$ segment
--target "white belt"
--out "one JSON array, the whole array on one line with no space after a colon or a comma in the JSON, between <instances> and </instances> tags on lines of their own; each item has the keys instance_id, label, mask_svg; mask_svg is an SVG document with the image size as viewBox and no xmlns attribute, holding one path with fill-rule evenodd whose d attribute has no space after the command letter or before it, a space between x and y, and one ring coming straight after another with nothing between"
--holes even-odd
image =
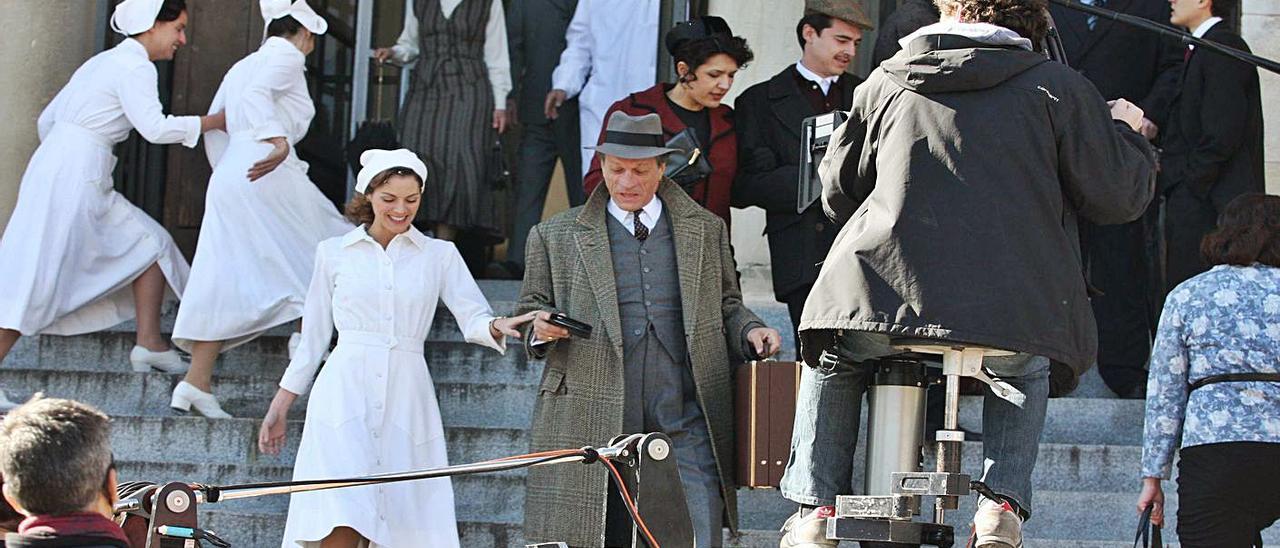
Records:
<instances>
[{"instance_id":1,"label":"white belt","mask_svg":"<svg viewBox=\"0 0 1280 548\"><path fill-rule=\"evenodd\" d=\"M425 339L406 337L399 337L390 334L365 331L345 330L339 332L338 345L348 344L378 347L393 350L420 354L424 353Z\"/></svg>"},{"instance_id":2,"label":"white belt","mask_svg":"<svg viewBox=\"0 0 1280 548\"><path fill-rule=\"evenodd\" d=\"M82 126L69 122L60 121L55 123L49 135L60 133L79 138L109 149L113 148L115 144L112 140Z\"/></svg>"}]
</instances>

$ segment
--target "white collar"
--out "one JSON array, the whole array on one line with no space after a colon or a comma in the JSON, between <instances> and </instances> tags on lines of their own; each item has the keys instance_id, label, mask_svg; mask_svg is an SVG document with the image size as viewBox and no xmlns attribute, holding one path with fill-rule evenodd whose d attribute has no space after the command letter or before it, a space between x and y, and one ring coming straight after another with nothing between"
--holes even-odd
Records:
<instances>
[{"instance_id":1,"label":"white collar","mask_svg":"<svg viewBox=\"0 0 1280 548\"><path fill-rule=\"evenodd\" d=\"M798 61L795 65L798 72L804 78L819 85L825 96L829 91L830 87L839 79L839 75L826 77L821 76L804 65L802 61Z\"/></svg>"},{"instance_id":2,"label":"white collar","mask_svg":"<svg viewBox=\"0 0 1280 548\"><path fill-rule=\"evenodd\" d=\"M640 220L645 226L651 230L655 227L663 209L663 205L660 199L655 195L640 211ZM626 211L616 204L616 202L610 197L607 207L608 212L624 226L628 231L634 235L634 222L632 217L633 212Z\"/></svg>"},{"instance_id":3,"label":"white collar","mask_svg":"<svg viewBox=\"0 0 1280 548\"><path fill-rule=\"evenodd\" d=\"M116 47L131 54L141 56L143 59L150 60L146 47L139 41L131 37L130 38L126 38L118 45Z\"/></svg>"},{"instance_id":4,"label":"white collar","mask_svg":"<svg viewBox=\"0 0 1280 548\"><path fill-rule=\"evenodd\" d=\"M1033 46L1030 40L1021 36L1011 29L988 23L970 23L953 20L943 20L936 23L924 26L899 40L899 43L905 50L911 42L917 38L925 35L948 34L957 35L974 40L986 45L999 46L1013 46L1028 50L1033 50Z\"/></svg>"},{"instance_id":5,"label":"white collar","mask_svg":"<svg viewBox=\"0 0 1280 548\"><path fill-rule=\"evenodd\" d=\"M1197 38L1202 38L1214 25L1223 20L1221 17L1213 16L1203 22L1192 31L1192 35ZM1194 44L1188 45L1189 49L1193 49L1195 48Z\"/></svg>"},{"instance_id":6,"label":"white collar","mask_svg":"<svg viewBox=\"0 0 1280 548\"><path fill-rule=\"evenodd\" d=\"M367 231L369 225L360 225L342 236L341 243L343 247L347 247L361 241L367 241L376 245L380 245ZM420 249L425 249L428 244L429 238L420 232L416 227L411 226L406 232L397 235L392 239L391 244L394 244L396 240L403 238Z\"/></svg>"}]
</instances>

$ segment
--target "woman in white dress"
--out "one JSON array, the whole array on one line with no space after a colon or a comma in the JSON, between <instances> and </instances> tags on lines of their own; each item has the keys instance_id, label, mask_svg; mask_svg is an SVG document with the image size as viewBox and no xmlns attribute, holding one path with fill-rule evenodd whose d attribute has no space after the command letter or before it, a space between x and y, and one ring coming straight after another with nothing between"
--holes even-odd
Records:
<instances>
[{"instance_id":1,"label":"woman in white dress","mask_svg":"<svg viewBox=\"0 0 1280 548\"><path fill-rule=\"evenodd\" d=\"M404 150L364 152L355 197L347 208L348 216L363 226L320 244L306 304L301 340L260 429L259 446L264 453L277 454L284 444L288 409L299 395L307 393L336 326L340 338L314 384L293 474L295 480L350 477L447 465L445 439L432 379L423 357L424 341L430 330L438 301L443 301L455 317L466 341L504 352L505 336L520 337L517 327L533 319L532 313L517 318L496 318L452 243L427 237L410 225L421 201L426 168L413 152ZM458 546L452 490L448 478L292 495L283 546L370 546L447 548Z\"/></svg>"},{"instance_id":2,"label":"woman in white dress","mask_svg":"<svg viewBox=\"0 0 1280 548\"><path fill-rule=\"evenodd\" d=\"M223 115L166 117L158 97L157 74L153 61L170 59L186 42L187 12L183 0L128 0L118 5L111 19L113 29L129 38L86 61L39 116L37 129L41 143L33 155L22 178L17 204L0 243L0 285L6 294L0 301L0 362L21 335L73 335L101 330L137 317L137 340L130 357L135 370L185 371L186 367L160 333L160 309L166 288L181 297L190 268L166 230L113 189L112 171L116 161L111 149L136 129L150 143L195 146L202 132L223 126Z\"/></svg>"},{"instance_id":3,"label":"woman in white dress","mask_svg":"<svg viewBox=\"0 0 1280 548\"><path fill-rule=\"evenodd\" d=\"M266 24L266 38L258 50L235 64L227 73L212 103L214 111L226 107L226 132L216 131L206 136L206 145L213 171L207 191L205 211L189 284L174 327L174 344L192 353L192 365L185 379L174 389L170 407L182 411L194 410L207 417L228 418L211 392L212 371L218 354L254 338L271 327L300 319L316 246L322 240L345 233L352 228L307 176L307 164L298 159L291 147L305 136L315 111L304 75L305 56L314 49L315 36L327 31L327 23L302 0L261 0L260 5Z\"/></svg>"}]
</instances>

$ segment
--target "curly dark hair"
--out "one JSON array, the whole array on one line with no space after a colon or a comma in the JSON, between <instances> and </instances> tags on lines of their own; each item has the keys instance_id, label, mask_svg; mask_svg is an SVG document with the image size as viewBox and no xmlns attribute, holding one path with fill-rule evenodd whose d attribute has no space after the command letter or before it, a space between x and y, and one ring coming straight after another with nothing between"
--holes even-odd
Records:
<instances>
[{"instance_id":1,"label":"curly dark hair","mask_svg":"<svg viewBox=\"0 0 1280 548\"><path fill-rule=\"evenodd\" d=\"M941 14L957 14L962 21L988 23L1007 28L1030 40L1038 49L1049 31L1046 13L1048 0L934 0Z\"/></svg>"},{"instance_id":2,"label":"curly dark hair","mask_svg":"<svg viewBox=\"0 0 1280 548\"><path fill-rule=\"evenodd\" d=\"M358 193L354 195L344 208L344 216L353 223L359 225L371 225L375 217L371 201L368 196L379 187L385 184L394 176L412 176L421 186L423 181L415 171L405 167L393 167L378 173L370 181L365 193Z\"/></svg>"},{"instance_id":3,"label":"curly dark hair","mask_svg":"<svg viewBox=\"0 0 1280 548\"><path fill-rule=\"evenodd\" d=\"M714 55L723 53L732 58L739 68L743 68L755 58L744 37L722 34L716 34L711 36L686 41L678 45L671 54L675 63L684 62L690 69L687 78L683 81L691 81L696 78L695 73L698 68Z\"/></svg>"},{"instance_id":4,"label":"curly dark hair","mask_svg":"<svg viewBox=\"0 0 1280 548\"><path fill-rule=\"evenodd\" d=\"M1237 196L1225 206L1219 218L1217 229L1204 237L1199 248L1207 265L1225 264L1243 266L1259 263L1274 267L1280 267L1280 196L1251 193Z\"/></svg>"}]
</instances>

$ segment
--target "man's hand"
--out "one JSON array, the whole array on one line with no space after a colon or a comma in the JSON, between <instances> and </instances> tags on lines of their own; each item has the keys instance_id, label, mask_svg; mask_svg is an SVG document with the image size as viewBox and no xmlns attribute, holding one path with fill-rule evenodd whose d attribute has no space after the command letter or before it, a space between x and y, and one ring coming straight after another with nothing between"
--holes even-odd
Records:
<instances>
[{"instance_id":1,"label":"man's hand","mask_svg":"<svg viewBox=\"0 0 1280 548\"><path fill-rule=\"evenodd\" d=\"M1140 516L1145 511L1148 506L1154 505L1150 518L1151 523L1158 526L1163 526L1164 496L1161 484L1161 480L1158 478L1147 477L1143 479L1143 487L1137 503L1137 510Z\"/></svg>"},{"instance_id":2,"label":"man's hand","mask_svg":"<svg viewBox=\"0 0 1280 548\"><path fill-rule=\"evenodd\" d=\"M555 340L568 338L570 334L568 330L562 327L554 325L548 322L552 314L550 312L542 311L537 313L533 322L533 340L550 342Z\"/></svg>"},{"instance_id":3,"label":"man's hand","mask_svg":"<svg viewBox=\"0 0 1280 548\"><path fill-rule=\"evenodd\" d=\"M392 48L378 48L372 51L371 57L379 63L383 63L392 57L393 53Z\"/></svg>"},{"instance_id":4,"label":"man's hand","mask_svg":"<svg viewBox=\"0 0 1280 548\"><path fill-rule=\"evenodd\" d=\"M1143 116L1140 126L1139 133L1143 135L1147 140L1152 141L1157 137L1159 129L1157 125L1149 119Z\"/></svg>"},{"instance_id":5,"label":"man's hand","mask_svg":"<svg viewBox=\"0 0 1280 548\"><path fill-rule=\"evenodd\" d=\"M492 127L500 134L504 134L508 126L509 121L507 113L504 109L496 109L493 113L493 120Z\"/></svg>"},{"instance_id":6,"label":"man's hand","mask_svg":"<svg viewBox=\"0 0 1280 548\"><path fill-rule=\"evenodd\" d=\"M247 174L249 181L255 181L268 174L276 168L287 159L289 152L289 145L287 140L283 137L274 137L263 141L273 145L273 150L264 158L252 165Z\"/></svg>"},{"instance_id":7,"label":"man's hand","mask_svg":"<svg viewBox=\"0 0 1280 548\"><path fill-rule=\"evenodd\" d=\"M757 327L748 332L747 337L748 341L755 353L757 357L762 359L775 355L780 349L780 343L781 339L778 331L772 328L764 327Z\"/></svg>"},{"instance_id":8,"label":"man's hand","mask_svg":"<svg viewBox=\"0 0 1280 548\"><path fill-rule=\"evenodd\" d=\"M558 109L567 99L567 92L560 89L552 89L548 94L544 103L544 115L550 120L555 120L558 116Z\"/></svg>"},{"instance_id":9,"label":"man's hand","mask_svg":"<svg viewBox=\"0 0 1280 548\"><path fill-rule=\"evenodd\" d=\"M1111 111L1111 115L1113 119L1125 122L1136 132L1140 132L1144 114L1143 110L1125 99L1122 98L1107 102Z\"/></svg>"}]
</instances>

